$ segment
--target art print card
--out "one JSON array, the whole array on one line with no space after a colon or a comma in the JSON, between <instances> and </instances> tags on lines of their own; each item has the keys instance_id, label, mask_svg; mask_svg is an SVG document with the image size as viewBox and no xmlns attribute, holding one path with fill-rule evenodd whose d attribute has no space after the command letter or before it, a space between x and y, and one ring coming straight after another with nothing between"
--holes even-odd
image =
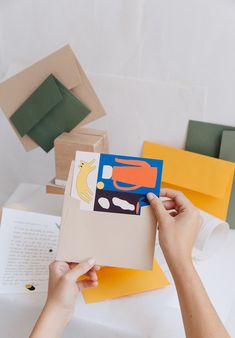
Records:
<instances>
[{"instance_id":1,"label":"art print card","mask_svg":"<svg viewBox=\"0 0 235 338\"><path fill-rule=\"evenodd\" d=\"M140 215L142 206L149 205L145 195L150 191L159 196L161 183L163 162L162 160L109 154L102 154L78 151L76 154L73 179L71 194L72 197L79 199L80 203L80 208L83 210L103 211L107 212Z\"/></svg>"}]
</instances>

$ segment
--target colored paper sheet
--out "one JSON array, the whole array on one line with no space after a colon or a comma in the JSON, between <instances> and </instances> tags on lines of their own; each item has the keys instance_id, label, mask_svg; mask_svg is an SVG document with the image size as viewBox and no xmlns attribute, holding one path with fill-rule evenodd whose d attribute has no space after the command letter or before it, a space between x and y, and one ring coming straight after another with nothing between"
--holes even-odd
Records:
<instances>
[{"instance_id":1,"label":"colored paper sheet","mask_svg":"<svg viewBox=\"0 0 235 338\"><path fill-rule=\"evenodd\" d=\"M235 131L235 127L199 121L189 120L187 135L185 149L193 152L203 154L209 156L218 158L219 157L221 142L222 134L224 130L228 130Z\"/></svg>"},{"instance_id":2,"label":"colored paper sheet","mask_svg":"<svg viewBox=\"0 0 235 338\"><path fill-rule=\"evenodd\" d=\"M199 121L189 121L186 143L186 150L192 151L198 153L203 154L214 157L233 162L235 162L235 157L234 153L235 145L235 127L218 124L210 123ZM235 182L233 182L228 211L227 214L227 222L229 223L230 227L235 228L235 207L234 209L235 201Z\"/></svg>"},{"instance_id":3,"label":"colored paper sheet","mask_svg":"<svg viewBox=\"0 0 235 338\"><path fill-rule=\"evenodd\" d=\"M235 162L235 131L226 131L228 130L224 131L223 130L221 143L219 156L220 158L228 161Z\"/></svg>"},{"instance_id":4,"label":"colored paper sheet","mask_svg":"<svg viewBox=\"0 0 235 338\"><path fill-rule=\"evenodd\" d=\"M222 135L222 137L220 151L219 157L222 159L233 162L235 162L235 131L224 131ZM227 215L227 222L229 223L230 227L235 229L235 176L234 176L232 188L232 192L231 193L229 207Z\"/></svg>"},{"instance_id":5,"label":"colored paper sheet","mask_svg":"<svg viewBox=\"0 0 235 338\"><path fill-rule=\"evenodd\" d=\"M143 157L158 158L164 160L163 181L163 186L168 187L182 191L197 207L210 213L224 220L226 219L232 185L235 165L233 163L207 156L175 148L149 142L145 141L144 144L142 153Z\"/></svg>"},{"instance_id":6,"label":"colored paper sheet","mask_svg":"<svg viewBox=\"0 0 235 338\"><path fill-rule=\"evenodd\" d=\"M138 157L108 154L102 154L90 152L77 151L75 161L71 196L79 200L81 209L86 210L91 210L107 212L140 215L142 207L149 205L146 195L150 191L159 196L161 182L163 161L155 159L145 159Z\"/></svg>"},{"instance_id":7,"label":"colored paper sheet","mask_svg":"<svg viewBox=\"0 0 235 338\"><path fill-rule=\"evenodd\" d=\"M70 131L86 117L91 111L82 103L60 82L51 74L33 93L10 118L12 122L21 136L25 136L26 134L47 152L53 148L54 144L54 139L62 133Z\"/></svg>"},{"instance_id":8,"label":"colored paper sheet","mask_svg":"<svg viewBox=\"0 0 235 338\"><path fill-rule=\"evenodd\" d=\"M85 289L83 291L83 296L86 303L92 303L121 297L140 293L157 289L162 288L170 284L169 283L168 280L156 261L154 261L153 270L151 271L146 271L127 269L105 267L101 268L101 270L97 272L98 276L99 284L97 288Z\"/></svg>"}]
</instances>

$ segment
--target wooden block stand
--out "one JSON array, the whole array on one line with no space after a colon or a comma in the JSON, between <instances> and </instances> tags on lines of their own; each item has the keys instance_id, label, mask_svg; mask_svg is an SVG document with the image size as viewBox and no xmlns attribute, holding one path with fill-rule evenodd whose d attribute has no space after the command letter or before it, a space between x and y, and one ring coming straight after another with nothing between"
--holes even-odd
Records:
<instances>
[{"instance_id":1,"label":"wooden block stand","mask_svg":"<svg viewBox=\"0 0 235 338\"><path fill-rule=\"evenodd\" d=\"M72 160L74 160L76 151L78 150L85 151L103 153L109 153L108 139L107 132L102 130L84 128L80 128L69 133L64 133L57 137L54 142L55 160L55 169L56 175L55 179L48 183L46 189L48 193L63 193L64 189L60 189L65 186L71 163Z\"/></svg>"}]
</instances>

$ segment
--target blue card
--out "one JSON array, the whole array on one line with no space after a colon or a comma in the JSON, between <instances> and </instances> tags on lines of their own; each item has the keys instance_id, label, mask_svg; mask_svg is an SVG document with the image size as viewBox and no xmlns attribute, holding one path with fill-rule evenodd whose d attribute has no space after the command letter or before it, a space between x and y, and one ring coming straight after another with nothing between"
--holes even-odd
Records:
<instances>
[{"instance_id":1,"label":"blue card","mask_svg":"<svg viewBox=\"0 0 235 338\"><path fill-rule=\"evenodd\" d=\"M159 196L162 176L163 161L161 160L110 154L101 154L77 151L76 154L72 190L72 196L80 200L80 209L89 210L140 215L142 207L149 205L146 195L148 192L152 192Z\"/></svg>"}]
</instances>

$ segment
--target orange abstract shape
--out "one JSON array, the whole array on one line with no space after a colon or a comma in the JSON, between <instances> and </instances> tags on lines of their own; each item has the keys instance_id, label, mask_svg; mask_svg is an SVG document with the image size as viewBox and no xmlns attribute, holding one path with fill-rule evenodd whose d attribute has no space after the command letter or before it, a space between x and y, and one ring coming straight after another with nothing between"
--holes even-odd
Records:
<instances>
[{"instance_id":1,"label":"orange abstract shape","mask_svg":"<svg viewBox=\"0 0 235 338\"><path fill-rule=\"evenodd\" d=\"M129 165L130 166L114 166L112 175L113 183L116 189L121 190L135 190L144 187L149 188L153 188L156 186L157 172L157 167L151 167L150 164L143 160L128 160L116 158L115 160L116 162ZM117 182L127 183L131 185L130 187L126 187L120 186Z\"/></svg>"}]
</instances>

